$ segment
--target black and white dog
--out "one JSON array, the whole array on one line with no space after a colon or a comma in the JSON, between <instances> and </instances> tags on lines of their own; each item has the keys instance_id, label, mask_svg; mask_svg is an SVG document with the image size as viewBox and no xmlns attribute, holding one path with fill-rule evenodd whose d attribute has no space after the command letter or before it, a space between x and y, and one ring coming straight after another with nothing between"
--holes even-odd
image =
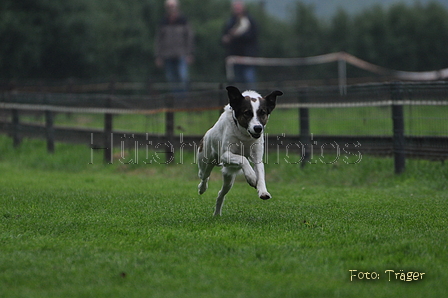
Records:
<instances>
[{"instance_id":1,"label":"black and white dog","mask_svg":"<svg viewBox=\"0 0 448 298\"><path fill-rule=\"evenodd\" d=\"M282 91L274 91L264 97L254 91L246 91L242 93L235 87L227 86L229 103L213 127L207 131L198 148L198 162L200 183L198 187L199 194L203 194L207 190L209 177L214 166L222 164L223 185L218 194L214 216L220 215L225 196L231 188L238 173L243 172L248 183L257 189L258 195L261 199L266 200L271 198L265 184L265 177L263 160L264 144L264 129L270 114L276 106L276 97L282 95ZM253 169L250 162L254 165Z\"/></svg>"}]
</instances>

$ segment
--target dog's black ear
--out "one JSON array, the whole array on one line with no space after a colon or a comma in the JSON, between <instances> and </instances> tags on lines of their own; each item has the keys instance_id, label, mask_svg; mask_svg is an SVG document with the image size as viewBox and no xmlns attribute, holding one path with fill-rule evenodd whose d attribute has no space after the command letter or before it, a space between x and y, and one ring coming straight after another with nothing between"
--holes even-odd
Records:
<instances>
[{"instance_id":1,"label":"dog's black ear","mask_svg":"<svg viewBox=\"0 0 448 298\"><path fill-rule=\"evenodd\" d=\"M267 104L268 114L270 114L274 109L276 105L276 100L277 96L279 96L283 95L283 92L279 91L280 90L276 90L272 92L265 97Z\"/></svg>"},{"instance_id":2,"label":"dog's black ear","mask_svg":"<svg viewBox=\"0 0 448 298\"><path fill-rule=\"evenodd\" d=\"M234 110L238 108L244 98L238 88L237 88L233 86L229 86L225 88L228 92L229 103L230 105Z\"/></svg>"}]
</instances>

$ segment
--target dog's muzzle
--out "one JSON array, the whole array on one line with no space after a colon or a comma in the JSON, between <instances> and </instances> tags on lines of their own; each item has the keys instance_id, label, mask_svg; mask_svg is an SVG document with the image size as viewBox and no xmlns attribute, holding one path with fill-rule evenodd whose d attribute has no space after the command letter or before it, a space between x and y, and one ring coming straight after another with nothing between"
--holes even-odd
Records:
<instances>
[{"instance_id":1,"label":"dog's muzzle","mask_svg":"<svg viewBox=\"0 0 448 298\"><path fill-rule=\"evenodd\" d=\"M254 133L253 131L252 133L249 129L248 131L251 136L256 139L260 138L261 135L263 130L263 126L259 125L255 125L253 128Z\"/></svg>"}]
</instances>

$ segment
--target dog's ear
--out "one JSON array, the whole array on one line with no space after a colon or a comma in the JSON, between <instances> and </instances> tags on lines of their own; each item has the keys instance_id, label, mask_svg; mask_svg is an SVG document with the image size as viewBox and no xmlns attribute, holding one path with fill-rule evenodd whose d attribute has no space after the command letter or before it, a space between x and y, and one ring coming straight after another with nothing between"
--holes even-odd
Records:
<instances>
[{"instance_id":1,"label":"dog's ear","mask_svg":"<svg viewBox=\"0 0 448 298\"><path fill-rule=\"evenodd\" d=\"M234 110L238 108L244 98L238 88L237 88L233 86L229 86L225 88L228 92L229 103L230 105Z\"/></svg>"},{"instance_id":2,"label":"dog's ear","mask_svg":"<svg viewBox=\"0 0 448 298\"><path fill-rule=\"evenodd\" d=\"M277 96L279 96L283 95L283 92L279 91L280 90L276 90L265 96L265 97L267 105L268 113L269 114L273 111L276 105L276 100Z\"/></svg>"}]
</instances>

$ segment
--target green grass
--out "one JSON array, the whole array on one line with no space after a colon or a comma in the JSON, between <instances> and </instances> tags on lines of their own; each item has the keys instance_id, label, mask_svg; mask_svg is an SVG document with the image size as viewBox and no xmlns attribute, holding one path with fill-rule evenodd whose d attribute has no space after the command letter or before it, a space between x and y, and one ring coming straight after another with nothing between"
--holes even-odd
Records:
<instances>
[{"instance_id":1,"label":"green grass","mask_svg":"<svg viewBox=\"0 0 448 298\"><path fill-rule=\"evenodd\" d=\"M209 189L202 197L197 194L196 166L190 153L186 155L184 164L124 165L118 162L111 165L102 165L100 152L94 155L95 162L90 165L90 147L57 144L55 155L46 154L44 142L25 140L19 149L13 151L11 139L0 136L0 275L0 297L442 297L448 292L448 278L447 189L448 167L439 162L409 160L404 175L393 175L393 160L364 156L359 164L310 164L304 168L284 162L283 157L270 156L267 172L267 184L273 199L266 201L258 199L255 191L240 177L228 195L221 218L212 217L215 196L221 184L219 170L213 171ZM423 280L408 282L388 278L385 270L424 272ZM380 280L350 280L350 269L380 273Z\"/></svg>"},{"instance_id":2,"label":"green grass","mask_svg":"<svg viewBox=\"0 0 448 298\"><path fill-rule=\"evenodd\" d=\"M310 109L310 128L312 134L335 135L343 135L392 136L392 120L390 107L352 107L350 108L320 108ZM405 135L422 136L446 136L448 132L446 126L448 110L448 106L405 106L404 110L405 120ZM156 114L151 116L139 115L119 115L114 117L114 129L119 131L163 134L165 130L165 114ZM202 135L204 131L213 125L218 117L220 111L207 111L194 113L180 112L175 114L175 132L190 135ZM271 116L267 129L267 133L278 135L282 134L293 135L299 134L299 126L298 111L294 109L277 109ZM55 125L90 128L92 127L100 129L104 127L104 119L102 115L94 114L56 114ZM44 117L28 117L21 119L26 122L36 122L45 123Z\"/></svg>"}]
</instances>

